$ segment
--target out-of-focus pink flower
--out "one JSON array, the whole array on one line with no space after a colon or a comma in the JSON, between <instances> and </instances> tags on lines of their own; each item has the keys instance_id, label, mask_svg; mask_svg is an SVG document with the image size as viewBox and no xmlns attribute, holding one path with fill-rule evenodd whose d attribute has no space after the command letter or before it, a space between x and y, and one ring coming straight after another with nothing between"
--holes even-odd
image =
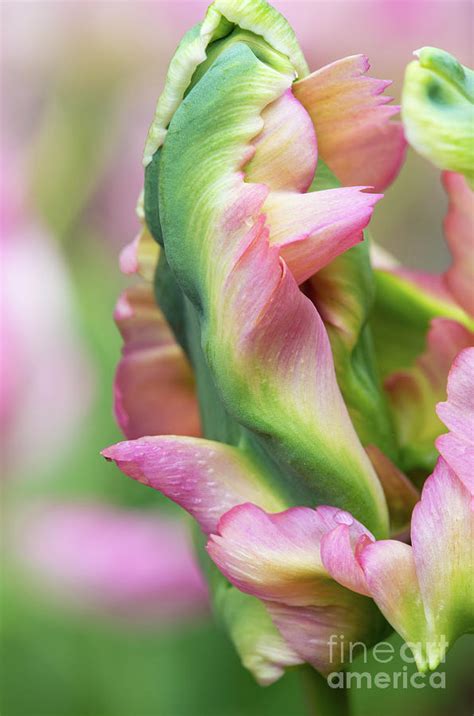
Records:
<instances>
[{"instance_id":1,"label":"out-of-focus pink flower","mask_svg":"<svg viewBox=\"0 0 474 716\"><path fill-rule=\"evenodd\" d=\"M136 621L153 618L165 620L192 616L205 611L207 604L207 589L193 556L190 537L183 522L149 512L117 508L91 503L59 503L36 506L25 511L15 523L12 550L22 569L32 576L43 592L64 606L131 618Z\"/></svg>"},{"instance_id":2,"label":"out-of-focus pink flower","mask_svg":"<svg viewBox=\"0 0 474 716\"><path fill-rule=\"evenodd\" d=\"M91 367L74 326L74 307L66 266L51 236L25 209L24 197L13 186L15 173L11 164L4 162L2 166L1 241L2 278L1 283L1 410L4 445L3 454L8 470L17 473L25 473L33 467L36 475L73 436L88 406L92 389Z\"/></svg>"}]
</instances>

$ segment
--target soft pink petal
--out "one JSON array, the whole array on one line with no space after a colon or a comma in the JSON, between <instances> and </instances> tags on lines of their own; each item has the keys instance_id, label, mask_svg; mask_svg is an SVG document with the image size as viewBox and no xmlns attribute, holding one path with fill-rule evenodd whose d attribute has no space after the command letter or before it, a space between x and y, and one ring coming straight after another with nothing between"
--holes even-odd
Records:
<instances>
[{"instance_id":1,"label":"soft pink petal","mask_svg":"<svg viewBox=\"0 0 474 716\"><path fill-rule=\"evenodd\" d=\"M140 233L128 244L122 250L119 258L120 268L123 274L129 275L137 273L143 277L147 281L152 282L159 255L159 245L154 240L145 226Z\"/></svg>"},{"instance_id":2,"label":"soft pink petal","mask_svg":"<svg viewBox=\"0 0 474 716\"><path fill-rule=\"evenodd\" d=\"M197 520L204 532L209 533L216 530L220 517L234 506L250 500L270 510L279 510L283 505L265 484L259 471L241 450L221 443L188 437L160 436L119 443L102 451L103 456L116 462L117 466L128 476L161 492L185 509Z\"/></svg>"},{"instance_id":3,"label":"soft pink petal","mask_svg":"<svg viewBox=\"0 0 474 716\"><path fill-rule=\"evenodd\" d=\"M268 514L254 504L244 504L236 507L224 515L218 525L218 534L212 534L206 549L219 568L239 589L264 599L284 601L288 604L300 605L307 604L316 590L324 591L319 584L322 578L331 587L319 555L319 546L321 538L327 528L325 520L321 519L315 510L305 507L295 507L279 514Z\"/></svg>"},{"instance_id":4,"label":"soft pink petal","mask_svg":"<svg viewBox=\"0 0 474 716\"><path fill-rule=\"evenodd\" d=\"M265 184L273 191L283 190L301 192L306 192L313 179L317 162L317 145L314 127L307 112L289 89L279 98L264 109L261 116L264 122L264 128L253 142L255 153L249 164L245 167L246 181Z\"/></svg>"},{"instance_id":5,"label":"soft pink petal","mask_svg":"<svg viewBox=\"0 0 474 716\"><path fill-rule=\"evenodd\" d=\"M441 454L470 492L474 497L474 348L467 348L458 355L454 361L449 374L447 388L448 398L446 402L438 403L437 408L438 416L449 429L450 433L440 436L436 442L436 446Z\"/></svg>"},{"instance_id":6,"label":"soft pink petal","mask_svg":"<svg viewBox=\"0 0 474 716\"><path fill-rule=\"evenodd\" d=\"M474 444L474 347L469 347L459 353L453 362L448 376L447 387L447 401L437 404L437 414L449 430L470 444Z\"/></svg>"},{"instance_id":7,"label":"soft pink petal","mask_svg":"<svg viewBox=\"0 0 474 716\"><path fill-rule=\"evenodd\" d=\"M444 222L445 235L452 254L452 264L445 274L445 280L448 287L459 303L469 314L474 315L474 193L462 175L446 171L443 175L443 182L448 195L449 201L448 213Z\"/></svg>"},{"instance_id":8,"label":"soft pink petal","mask_svg":"<svg viewBox=\"0 0 474 716\"><path fill-rule=\"evenodd\" d=\"M350 526L345 524L340 525L323 536L321 542L321 558L324 565L331 576L342 585L360 594L370 595L364 573L357 559L357 555L368 544L374 541L373 536L354 520L355 525Z\"/></svg>"},{"instance_id":9,"label":"soft pink petal","mask_svg":"<svg viewBox=\"0 0 474 716\"><path fill-rule=\"evenodd\" d=\"M313 304L299 289L292 275L279 257L277 249L268 243L267 234L260 219L245 236L240 254L219 290L219 311L213 311L208 326L208 335L217 337L206 351L221 387L240 422L273 438L272 449L280 451L284 459L289 453L300 456L305 445L304 465L293 458L293 467L306 472L308 481L317 479L317 488L324 496L321 500L336 505L341 501L344 479L354 490L354 484L363 485L357 507L362 512L362 500L367 500L369 512L376 506L383 521L386 514L383 493L353 427L337 383L329 340L323 323ZM337 471L337 483L330 475L331 470Z\"/></svg>"},{"instance_id":10,"label":"soft pink petal","mask_svg":"<svg viewBox=\"0 0 474 716\"><path fill-rule=\"evenodd\" d=\"M194 380L190 366L182 350L177 344L159 309L155 303L151 286L137 285L126 291L120 296L114 316L124 341L123 354L117 369L114 388L114 409L117 421L125 436L131 439L152 434L179 434L200 435L200 425L198 407L194 389Z\"/></svg>"},{"instance_id":11,"label":"soft pink petal","mask_svg":"<svg viewBox=\"0 0 474 716\"><path fill-rule=\"evenodd\" d=\"M443 657L446 646L462 634L474 630L474 509L469 492L443 459L439 458L434 472L425 482L420 501L413 511L411 531L412 547L393 540L371 543L359 552L358 559L364 571L369 591L387 619L406 641L416 644L413 648L419 669L435 668Z\"/></svg>"},{"instance_id":12,"label":"soft pink petal","mask_svg":"<svg viewBox=\"0 0 474 716\"><path fill-rule=\"evenodd\" d=\"M382 95L391 82L364 76L370 66L367 58L363 55L355 55L337 61L322 68L294 84L293 90L296 97L308 111L314 123L320 155L337 177L346 185L356 185L361 184L373 186L378 191L382 190L392 182L398 173L404 159L406 144L401 123L389 121L400 109L396 106L388 107L391 98Z\"/></svg>"},{"instance_id":13,"label":"soft pink petal","mask_svg":"<svg viewBox=\"0 0 474 716\"><path fill-rule=\"evenodd\" d=\"M120 251L119 262L121 272L126 275L131 275L138 272L138 261L137 252L139 240L139 235L138 235Z\"/></svg>"},{"instance_id":14,"label":"soft pink petal","mask_svg":"<svg viewBox=\"0 0 474 716\"><path fill-rule=\"evenodd\" d=\"M323 673L328 673L341 664L340 653L330 647L330 636L343 634L346 640L372 639L380 625L371 601L349 591L332 580L321 562L319 548L322 537L329 530L341 525L354 525L356 530L363 532L362 526L356 524L348 513L327 506L314 510L304 507L293 508L279 514L270 515L252 504L244 504L235 508L223 516L218 527L218 534L211 535L207 548L210 556L227 578L238 588L263 600L273 620L286 640L301 657Z\"/></svg>"},{"instance_id":15,"label":"soft pink petal","mask_svg":"<svg viewBox=\"0 0 474 716\"><path fill-rule=\"evenodd\" d=\"M437 449L459 478L473 497L473 507L474 505L474 445L468 444L461 438L452 433L448 433L437 438L436 443Z\"/></svg>"},{"instance_id":16,"label":"soft pink petal","mask_svg":"<svg viewBox=\"0 0 474 716\"><path fill-rule=\"evenodd\" d=\"M359 560L364 572L368 588L373 598L388 621L401 636L408 642L423 642L426 637L426 627L424 611L419 588L412 548L404 543L392 540L383 540L366 546L359 556Z\"/></svg>"},{"instance_id":17,"label":"soft pink petal","mask_svg":"<svg viewBox=\"0 0 474 716\"><path fill-rule=\"evenodd\" d=\"M416 569L428 625L432 633L445 635L450 642L468 630L474 630L474 511L469 492L446 462L440 457L434 472L425 482L421 500L413 511L411 534Z\"/></svg>"},{"instance_id":18,"label":"soft pink petal","mask_svg":"<svg viewBox=\"0 0 474 716\"><path fill-rule=\"evenodd\" d=\"M365 187L352 187L326 190L304 194L285 192L271 192L267 198L263 207L270 230L270 242L279 248L281 254L294 276L297 282L301 283L342 253L363 239L362 232L369 222L376 202L381 196L362 192Z\"/></svg>"}]
</instances>

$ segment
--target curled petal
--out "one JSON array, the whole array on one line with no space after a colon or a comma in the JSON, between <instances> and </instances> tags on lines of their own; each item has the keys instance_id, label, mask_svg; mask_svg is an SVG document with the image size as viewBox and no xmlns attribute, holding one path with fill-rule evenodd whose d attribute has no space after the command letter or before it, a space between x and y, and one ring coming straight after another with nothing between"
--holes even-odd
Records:
<instances>
[{"instance_id":1,"label":"curled petal","mask_svg":"<svg viewBox=\"0 0 474 716\"><path fill-rule=\"evenodd\" d=\"M392 82L365 77L370 65L365 55L355 55L337 61L324 67L294 84L294 93L309 113L315 126L320 155L338 178L345 185L367 184L379 191L387 187L397 175L404 158L406 144L401 123L389 121L400 109L396 106L388 107L391 98L383 96L383 92Z\"/></svg>"},{"instance_id":2,"label":"curled petal","mask_svg":"<svg viewBox=\"0 0 474 716\"><path fill-rule=\"evenodd\" d=\"M185 99L171 121L161 159L160 210L167 258L180 286L199 311L203 351L225 407L236 420L255 433L264 450L301 475L301 487L308 500L331 503L365 517L370 528L380 535L387 530L387 513L382 490L354 430L336 381L330 345L323 323L309 299L302 294L275 246L270 246L262 206L267 195L266 186L245 183L239 169L248 157L249 144L262 128L260 112L288 89L291 79L261 63L245 45L239 43L222 53ZM294 480L288 480L288 490L295 489ZM192 187L202 187L197 197ZM188 177L185 188L181 177Z\"/></svg>"},{"instance_id":3,"label":"curled petal","mask_svg":"<svg viewBox=\"0 0 474 716\"><path fill-rule=\"evenodd\" d=\"M330 582L320 560L319 544L327 525L312 508L296 507L279 514L269 514L252 504L242 504L224 514L218 526L218 534L211 535L207 550L221 571L241 590L262 598L301 606L311 600L321 580L330 589Z\"/></svg>"},{"instance_id":4,"label":"curled petal","mask_svg":"<svg viewBox=\"0 0 474 716\"><path fill-rule=\"evenodd\" d=\"M466 348L456 358L449 373L447 389L448 397L447 402L437 403L437 414L450 431L448 434L442 435L436 440L436 445L442 456L463 482L465 486L474 497L474 348Z\"/></svg>"},{"instance_id":5,"label":"curled petal","mask_svg":"<svg viewBox=\"0 0 474 716\"><path fill-rule=\"evenodd\" d=\"M474 193L462 175L446 171L443 175L443 183L447 192L449 200L448 212L444 222L445 235L452 255L452 266L444 273L444 278L448 287L459 303L469 314L474 315Z\"/></svg>"},{"instance_id":6,"label":"curled petal","mask_svg":"<svg viewBox=\"0 0 474 716\"><path fill-rule=\"evenodd\" d=\"M303 77L308 71L307 65L292 29L283 16L264 0L215 0L208 9L204 21L193 28L184 36L170 64L164 89L158 101L153 121L148 134L143 161L146 166L150 163L154 154L164 141L169 123L180 104L198 66L206 61L206 52L209 44L230 34L235 27L239 27L261 37L270 47L275 49L282 59L287 58L295 76Z\"/></svg>"},{"instance_id":7,"label":"curled petal","mask_svg":"<svg viewBox=\"0 0 474 716\"><path fill-rule=\"evenodd\" d=\"M214 531L221 516L237 504L251 500L270 510L279 510L284 504L267 488L259 470L242 451L221 443L188 437L158 436L119 443L104 450L102 454L106 459L114 460L119 468L130 477L161 492L189 512L197 520L205 534Z\"/></svg>"},{"instance_id":8,"label":"curled petal","mask_svg":"<svg viewBox=\"0 0 474 716\"><path fill-rule=\"evenodd\" d=\"M380 626L371 601L344 589L331 579L321 561L319 546L324 533L340 524L354 521L347 513L328 507L317 510L306 508L293 508L279 514L269 515L254 505L246 504L235 508L221 518L217 534L211 535L207 548L211 557L231 582L244 592L257 596L264 601L273 620L285 638L300 656L324 673L328 673L341 663L340 656L331 652L331 635L343 633L347 639L371 638Z\"/></svg>"},{"instance_id":9,"label":"curled petal","mask_svg":"<svg viewBox=\"0 0 474 716\"><path fill-rule=\"evenodd\" d=\"M363 239L362 231L370 221L375 204L382 196L362 192L366 187L351 187L318 191L302 195L294 192L271 192L267 198L263 207L270 230L270 243L278 247L281 254L298 283L302 283L338 256Z\"/></svg>"},{"instance_id":10,"label":"curled petal","mask_svg":"<svg viewBox=\"0 0 474 716\"><path fill-rule=\"evenodd\" d=\"M286 191L305 192L309 187L313 179L317 162L317 145L315 131L311 119L301 103L296 100L289 88L283 95L265 108L262 113L264 124L262 131L254 140L255 154L245 168L246 180L255 183L264 183L273 191Z\"/></svg>"},{"instance_id":11,"label":"curled petal","mask_svg":"<svg viewBox=\"0 0 474 716\"><path fill-rule=\"evenodd\" d=\"M330 575L341 584L355 592L365 595L370 596L370 592L367 586L364 573L357 559L357 555L369 544L374 541L373 536L358 523L354 520L352 524L341 524L323 536L321 543L321 558L325 567Z\"/></svg>"},{"instance_id":12,"label":"curled petal","mask_svg":"<svg viewBox=\"0 0 474 716\"><path fill-rule=\"evenodd\" d=\"M177 433L200 435L200 421L191 368L181 348L177 345L171 332L155 302L152 289L144 285L138 285L125 291L118 300L114 316L124 341L123 354L116 371L114 390L114 409L117 421L125 436L131 439L145 435Z\"/></svg>"}]
</instances>

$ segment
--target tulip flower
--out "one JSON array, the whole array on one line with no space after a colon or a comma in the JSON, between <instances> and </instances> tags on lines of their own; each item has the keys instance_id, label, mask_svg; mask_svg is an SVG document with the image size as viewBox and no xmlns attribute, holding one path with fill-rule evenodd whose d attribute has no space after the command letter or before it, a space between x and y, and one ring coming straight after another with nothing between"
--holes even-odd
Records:
<instances>
[{"instance_id":1,"label":"tulip flower","mask_svg":"<svg viewBox=\"0 0 474 716\"><path fill-rule=\"evenodd\" d=\"M405 152L403 130L383 94L388 82L367 78L368 62L364 55L345 58L310 74L293 33L283 17L263 0L215 0L201 24L186 33L171 63L144 150L145 190L139 209L145 232L122 255L122 268L153 277L154 307L149 289L134 287L119 302L116 315L126 346L117 376L116 412L127 440L104 450L103 455L136 481L159 491L184 508L199 525L211 560L202 557L216 611L228 629L242 659L262 685L277 680L286 667L308 662L324 675L346 664L331 652L331 637L338 633L348 641L374 644L391 626L410 641L415 635L422 646L414 649L419 669L434 668L445 652L428 649L427 639L445 634L449 642L471 627L468 606L464 614L468 540L463 541L469 516L463 480L443 457L425 485L420 502L417 488L404 473L406 450L394 423L395 412L382 379L401 369L430 372L432 359L422 357L429 320L437 318L431 343L438 346L438 332L451 338L431 388L426 383L427 405L442 400L442 383L454 355L469 343L470 318L447 284L442 295L416 305L407 348L386 367L379 356L383 307L392 307L391 274L381 289L363 236L379 194L397 174ZM401 553L397 603L389 593L390 550ZM396 311L388 311L384 330L403 344L404 336ZM176 410L191 371L195 381L194 404L188 391L186 409ZM387 538L407 531L413 509L412 545ZM162 311L180 348L161 331ZM163 345L175 368L158 368ZM437 529L436 552L427 555L428 534ZM455 408L456 439L464 439L463 423ZM455 258L449 286L461 286ZM162 381L168 375L176 386L176 401ZM186 426L198 403L201 422ZM440 513L444 489L450 506L445 517ZM150 236L161 246L149 253ZM445 559L443 538L452 555ZM449 608L439 616L444 597Z\"/></svg>"}]
</instances>

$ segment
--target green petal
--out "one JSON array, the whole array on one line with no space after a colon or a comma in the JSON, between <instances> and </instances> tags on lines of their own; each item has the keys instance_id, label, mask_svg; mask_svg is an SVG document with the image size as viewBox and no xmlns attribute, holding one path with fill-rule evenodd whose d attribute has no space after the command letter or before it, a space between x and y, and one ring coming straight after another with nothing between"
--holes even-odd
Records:
<instances>
[{"instance_id":1,"label":"green petal","mask_svg":"<svg viewBox=\"0 0 474 716\"><path fill-rule=\"evenodd\" d=\"M474 72L462 65L450 54L437 48L425 47L415 53L419 59L409 64L406 71L402 99L402 117L408 141L421 154L439 167L463 174L473 186L474 180Z\"/></svg>"},{"instance_id":2,"label":"green petal","mask_svg":"<svg viewBox=\"0 0 474 716\"><path fill-rule=\"evenodd\" d=\"M262 47L262 38L269 47L265 51L265 61L271 60L272 66L281 70L282 56L287 57L296 77L304 77L308 72L307 65L292 29L283 16L264 0L215 0L208 9L204 21L188 31L181 42L170 64L164 89L158 101L154 118L146 142L143 161L145 166L150 163L154 154L163 143L168 125L191 83L197 67L207 59L207 49L210 44L230 34L236 27L248 31L255 36L252 40L253 46Z\"/></svg>"},{"instance_id":3,"label":"green petal","mask_svg":"<svg viewBox=\"0 0 474 716\"><path fill-rule=\"evenodd\" d=\"M284 466L295 496L307 502L326 502L353 511L380 535L387 532L386 507L380 485L354 431L335 381L328 341L317 313L300 291L287 270L283 275L277 252L265 239L262 221L256 219L268 190L262 185L244 183L240 170L249 157L249 144L262 128L261 111L291 86L292 76L282 74L260 61L245 44L238 43L226 49L183 100L170 125L162 151L159 195L160 216L167 258L179 284L199 313L205 357L226 408L237 420L258 435L259 442Z\"/></svg>"}]
</instances>

